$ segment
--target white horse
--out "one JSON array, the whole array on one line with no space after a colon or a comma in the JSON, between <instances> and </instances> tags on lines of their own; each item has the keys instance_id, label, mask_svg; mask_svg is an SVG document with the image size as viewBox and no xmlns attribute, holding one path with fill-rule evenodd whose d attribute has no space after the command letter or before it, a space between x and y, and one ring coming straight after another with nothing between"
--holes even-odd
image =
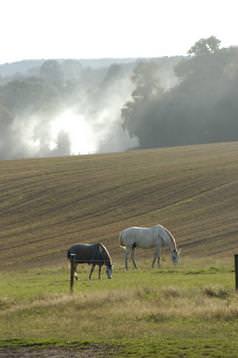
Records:
<instances>
[{"instance_id":1,"label":"white horse","mask_svg":"<svg viewBox=\"0 0 238 358\"><path fill-rule=\"evenodd\" d=\"M151 248L155 248L153 260L152 265L153 268L157 259L158 267L160 264L160 253L161 247L168 247L170 251L172 261L175 265L179 259L179 252L177 249L176 242L174 237L170 231L161 225L157 225L152 227L130 227L125 229L120 232L119 236L120 246L125 249L125 267L128 271L128 260L129 254L135 268L137 268L135 260L135 248L145 248L143 249Z\"/></svg>"}]
</instances>

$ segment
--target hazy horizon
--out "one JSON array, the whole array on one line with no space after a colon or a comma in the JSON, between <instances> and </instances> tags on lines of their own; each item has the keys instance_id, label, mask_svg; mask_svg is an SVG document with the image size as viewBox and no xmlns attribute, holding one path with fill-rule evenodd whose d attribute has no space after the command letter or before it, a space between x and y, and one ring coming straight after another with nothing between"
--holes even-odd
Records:
<instances>
[{"instance_id":1,"label":"hazy horizon","mask_svg":"<svg viewBox=\"0 0 238 358\"><path fill-rule=\"evenodd\" d=\"M91 0L85 1L63 0L59 1L55 0L37 2L30 0L23 0L19 2L15 0L2 0L1 5L1 11L4 15L1 20L0 27L0 64L16 62L25 59L62 59L66 58L79 59L121 58L148 58L186 55L188 48L200 38L206 38L213 35L222 40L222 46L225 47L231 44L238 45L238 41L234 28L238 6L234 0L209 1L201 0L200 3L187 0L176 2L172 0L165 1L151 0L129 1Z\"/></svg>"},{"instance_id":2,"label":"hazy horizon","mask_svg":"<svg viewBox=\"0 0 238 358\"><path fill-rule=\"evenodd\" d=\"M236 48L225 54L211 50L214 55L212 60L189 60L177 68L178 62L198 40L212 37L218 38L220 48L238 47L238 40L234 27L238 6L235 0L208 1L172 0L163 1L157 0L123 0L119 1L103 0L49 0L36 1L28 0L2 0L1 4L0 41L0 159L94 153L127 150L136 147L161 146L211 141L233 138L236 134ZM23 61L39 61L38 65L29 63ZM138 59L147 59L141 66Z\"/></svg>"}]
</instances>

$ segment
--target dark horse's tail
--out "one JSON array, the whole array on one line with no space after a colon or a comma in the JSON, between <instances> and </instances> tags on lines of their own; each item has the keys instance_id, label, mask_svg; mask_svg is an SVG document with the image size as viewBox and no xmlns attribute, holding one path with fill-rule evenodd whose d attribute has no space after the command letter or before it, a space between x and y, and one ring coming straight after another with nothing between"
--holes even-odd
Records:
<instances>
[{"instance_id":1,"label":"dark horse's tail","mask_svg":"<svg viewBox=\"0 0 238 358\"><path fill-rule=\"evenodd\" d=\"M71 259L74 254L75 256L74 250L73 252L70 248L67 252L67 257L69 261Z\"/></svg>"}]
</instances>

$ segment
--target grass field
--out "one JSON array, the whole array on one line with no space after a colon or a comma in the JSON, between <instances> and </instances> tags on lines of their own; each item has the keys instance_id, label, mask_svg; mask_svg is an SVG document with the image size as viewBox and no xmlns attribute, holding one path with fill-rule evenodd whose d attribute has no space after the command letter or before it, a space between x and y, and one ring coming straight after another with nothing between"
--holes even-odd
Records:
<instances>
[{"instance_id":1,"label":"grass field","mask_svg":"<svg viewBox=\"0 0 238 358\"><path fill-rule=\"evenodd\" d=\"M80 280L75 285L74 295L69 294L69 281L66 266L52 269L36 269L13 274L1 273L0 302L0 347L32 347L39 350L43 347L73 348L79 351L97 345L102 348L92 356L142 357L236 357L238 325L238 297L234 290L234 274L231 262L192 261L188 258L174 269L169 262L163 262L164 268L151 270L144 261L139 270L125 272L119 264L115 266L113 280L107 280L105 274L100 282L95 278L91 281L87 280L88 268L82 266Z\"/></svg>"},{"instance_id":2,"label":"grass field","mask_svg":"<svg viewBox=\"0 0 238 358\"><path fill-rule=\"evenodd\" d=\"M0 357L13 356L33 357L35 351L41 350L42 356L83 357L237 357L238 309L238 297L234 290L233 253L237 253L238 209L237 203L238 185L238 143L226 143L102 155L11 161L0 161ZM152 252L136 252L140 270L124 272L122 252L118 244L118 234L121 229L133 225L151 226L159 222L174 233L178 246L182 249L182 262L173 268L167 252L163 252L162 269L150 269ZM68 247L74 242L87 242L102 241L109 249L115 265L113 279L107 279L87 281L88 267L81 267L80 281L76 283L74 296L69 294L69 275L65 256Z\"/></svg>"}]
</instances>

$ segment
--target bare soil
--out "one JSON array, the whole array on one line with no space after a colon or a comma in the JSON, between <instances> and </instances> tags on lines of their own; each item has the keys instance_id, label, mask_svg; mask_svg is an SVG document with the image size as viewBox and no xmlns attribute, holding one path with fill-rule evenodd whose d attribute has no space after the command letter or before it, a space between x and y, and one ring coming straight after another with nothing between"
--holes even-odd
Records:
<instances>
[{"instance_id":1,"label":"bare soil","mask_svg":"<svg viewBox=\"0 0 238 358\"><path fill-rule=\"evenodd\" d=\"M183 250L183 254L200 257L215 256L229 256L237 251L238 213L237 199L238 195L238 142L133 151L118 154L98 155L11 161L0 161L0 247L1 255L0 270L15 270L53 265L64 265L66 261L66 251L72 244L80 242L103 242L107 247L113 259L121 259L122 253L118 243L118 235L121 230L129 226L149 226L161 224L168 228L175 236L178 247ZM150 258L151 254L141 250L141 256Z\"/></svg>"},{"instance_id":2,"label":"bare soil","mask_svg":"<svg viewBox=\"0 0 238 358\"><path fill-rule=\"evenodd\" d=\"M111 346L103 345L90 345L86 347L51 347L43 348L29 347L7 348L0 348L0 358L61 358L94 358L109 357L113 357L116 352L116 348Z\"/></svg>"}]
</instances>

